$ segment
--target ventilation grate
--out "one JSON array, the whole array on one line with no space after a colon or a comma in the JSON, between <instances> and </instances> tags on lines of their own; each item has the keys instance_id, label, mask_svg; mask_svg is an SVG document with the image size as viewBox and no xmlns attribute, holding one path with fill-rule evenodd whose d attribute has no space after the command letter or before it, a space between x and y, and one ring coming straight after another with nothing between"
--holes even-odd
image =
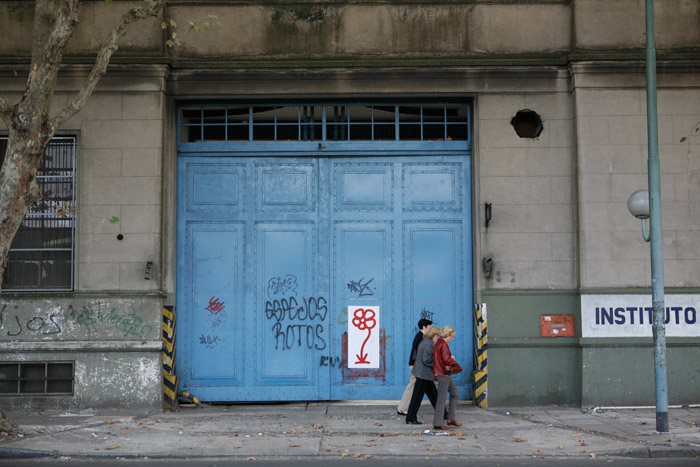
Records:
<instances>
[{"instance_id":1,"label":"ventilation grate","mask_svg":"<svg viewBox=\"0 0 700 467\"><path fill-rule=\"evenodd\" d=\"M16 363L0 363L0 395L72 395L74 384L74 362L18 362Z\"/></svg>"}]
</instances>

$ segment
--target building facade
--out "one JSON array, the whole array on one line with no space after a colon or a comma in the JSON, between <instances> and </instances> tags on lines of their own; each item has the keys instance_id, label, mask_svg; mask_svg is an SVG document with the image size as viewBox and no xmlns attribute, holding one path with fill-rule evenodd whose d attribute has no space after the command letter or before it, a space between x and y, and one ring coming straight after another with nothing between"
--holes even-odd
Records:
<instances>
[{"instance_id":1,"label":"building facade","mask_svg":"<svg viewBox=\"0 0 700 467\"><path fill-rule=\"evenodd\" d=\"M15 241L10 271L0 299L1 404L18 407L161 407L163 402L163 307L175 307L175 368L181 387L204 401L398 399L408 379L408 352L419 317L457 329L451 349L466 370L456 378L463 398L473 398L475 305L486 304L488 328L488 399L490 405L654 405L653 351L649 318L651 273L649 247L626 205L630 193L648 186L643 0L452 1L442 2L194 2L170 1L161 18L135 23L85 109L69 122L49 148L43 170L45 203L31 213ZM700 132L700 0L656 1L658 104L668 348L669 405L700 401ZM79 29L68 46L54 107L65 105L81 86L100 37L132 2L86 2ZM14 100L23 92L32 35L33 1L0 1L0 92ZM181 44L168 48L162 18L184 25L212 14L223 24L193 34L178 30Z\"/></svg>"}]
</instances>

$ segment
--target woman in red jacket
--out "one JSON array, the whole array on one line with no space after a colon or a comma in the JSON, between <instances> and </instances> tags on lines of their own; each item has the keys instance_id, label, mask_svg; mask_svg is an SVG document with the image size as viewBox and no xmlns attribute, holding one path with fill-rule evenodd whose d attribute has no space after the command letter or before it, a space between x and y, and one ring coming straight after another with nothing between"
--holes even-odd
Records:
<instances>
[{"instance_id":1,"label":"woman in red jacket","mask_svg":"<svg viewBox=\"0 0 700 467\"><path fill-rule=\"evenodd\" d=\"M456 361L451 353L448 344L454 339L456 332L451 326L444 326L441 330L440 337L435 344L433 351L433 372L438 383L438 392L433 423L434 429L444 430L448 429L445 422L449 425L458 426L462 425L455 420L456 405L459 398L459 392L457 387L445 367ZM450 395L449 406L447 416L445 421L445 407L448 391Z\"/></svg>"}]
</instances>

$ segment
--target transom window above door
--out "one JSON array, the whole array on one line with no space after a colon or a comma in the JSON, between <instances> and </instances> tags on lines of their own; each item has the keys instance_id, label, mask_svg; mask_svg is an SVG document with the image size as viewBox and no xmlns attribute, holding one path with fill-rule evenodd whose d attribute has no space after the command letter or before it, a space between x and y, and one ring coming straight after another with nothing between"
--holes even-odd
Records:
<instances>
[{"instance_id":1,"label":"transom window above door","mask_svg":"<svg viewBox=\"0 0 700 467\"><path fill-rule=\"evenodd\" d=\"M302 142L453 142L463 147L470 139L470 107L466 104L319 104L267 105L229 105L200 104L181 106L179 110L179 143L227 142L256 143L282 142L287 143Z\"/></svg>"}]
</instances>

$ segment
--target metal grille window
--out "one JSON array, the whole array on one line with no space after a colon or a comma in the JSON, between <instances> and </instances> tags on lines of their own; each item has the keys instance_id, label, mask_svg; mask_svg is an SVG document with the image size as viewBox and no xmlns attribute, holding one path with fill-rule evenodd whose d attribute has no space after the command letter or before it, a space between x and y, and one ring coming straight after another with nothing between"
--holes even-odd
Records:
<instances>
[{"instance_id":1,"label":"metal grille window","mask_svg":"<svg viewBox=\"0 0 700 467\"><path fill-rule=\"evenodd\" d=\"M408 104L404 105L363 105L359 104L339 105L334 104L266 106L258 105L182 105L179 114L179 143L224 142L305 142L418 141L469 141L470 115L469 106L465 104L435 105Z\"/></svg>"},{"instance_id":2,"label":"metal grille window","mask_svg":"<svg viewBox=\"0 0 700 467\"><path fill-rule=\"evenodd\" d=\"M20 363L0 363L0 395L73 395L74 362L22 362Z\"/></svg>"},{"instance_id":3,"label":"metal grille window","mask_svg":"<svg viewBox=\"0 0 700 467\"><path fill-rule=\"evenodd\" d=\"M75 221L73 211L75 204L75 173L76 141L74 137L56 137L49 143L37 175L37 179L44 198L31 207L14 239L10 250L8 264L3 283L3 291L32 290L73 290L74 238ZM7 137L0 137L0 162L4 159L7 143Z\"/></svg>"}]
</instances>

